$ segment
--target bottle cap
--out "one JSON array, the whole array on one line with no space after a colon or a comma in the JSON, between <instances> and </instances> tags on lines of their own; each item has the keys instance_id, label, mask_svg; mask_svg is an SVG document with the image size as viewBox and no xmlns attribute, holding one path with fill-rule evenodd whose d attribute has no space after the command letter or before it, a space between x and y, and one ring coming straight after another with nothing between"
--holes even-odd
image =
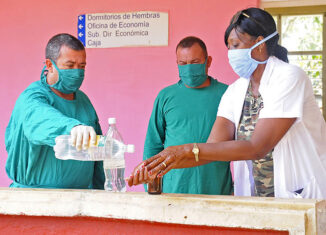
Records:
<instances>
[{"instance_id":1,"label":"bottle cap","mask_svg":"<svg viewBox=\"0 0 326 235\"><path fill-rule=\"evenodd\" d=\"M135 146L131 144L128 144L127 147L126 151L127 150L126 152L130 153L134 153L135 151Z\"/></svg>"},{"instance_id":2,"label":"bottle cap","mask_svg":"<svg viewBox=\"0 0 326 235\"><path fill-rule=\"evenodd\" d=\"M108 123L111 124L116 124L116 118L108 118Z\"/></svg>"}]
</instances>

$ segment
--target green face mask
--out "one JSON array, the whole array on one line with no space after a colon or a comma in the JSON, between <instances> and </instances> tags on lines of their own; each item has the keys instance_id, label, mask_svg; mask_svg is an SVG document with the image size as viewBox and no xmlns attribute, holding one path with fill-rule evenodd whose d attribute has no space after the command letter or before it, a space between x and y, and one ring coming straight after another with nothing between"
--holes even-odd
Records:
<instances>
[{"instance_id":1,"label":"green face mask","mask_svg":"<svg viewBox=\"0 0 326 235\"><path fill-rule=\"evenodd\" d=\"M207 59L206 59L204 64L194 64L178 65L179 75L179 76L183 83L189 86L190 87L197 87L201 85L205 82L207 78L206 69Z\"/></svg>"},{"instance_id":2,"label":"green face mask","mask_svg":"<svg viewBox=\"0 0 326 235\"><path fill-rule=\"evenodd\" d=\"M84 69L59 69L55 63L51 60L52 63L58 72L58 81L54 84L49 86L54 88L65 94L70 94L76 92L80 87L84 79L84 75L85 71ZM45 68L43 68L42 75L40 76L43 76Z\"/></svg>"}]
</instances>

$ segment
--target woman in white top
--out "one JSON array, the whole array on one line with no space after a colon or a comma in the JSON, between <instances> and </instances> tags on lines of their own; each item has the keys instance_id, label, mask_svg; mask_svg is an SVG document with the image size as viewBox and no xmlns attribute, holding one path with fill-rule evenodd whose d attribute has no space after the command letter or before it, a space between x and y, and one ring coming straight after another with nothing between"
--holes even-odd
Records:
<instances>
[{"instance_id":1,"label":"woman in white top","mask_svg":"<svg viewBox=\"0 0 326 235\"><path fill-rule=\"evenodd\" d=\"M242 196L271 196L287 198L326 198L326 127L325 122L315 101L310 80L301 69L293 65L288 64L287 53L286 49L278 45L279 36L276 31L276 25L271 15L265 11L258 8L250 8L239 12L233 17L230 24L225 33L225 42L228 48L229 63L240 78L229 87L221 100L216 121L206 144L189 144L169 147L158 154L138 165L128 180L129 186L151 181L156 176L161 177L171 169L197 166L213 161L234 161L234 179L235 195Z\"/></svg>"}]
</instances>

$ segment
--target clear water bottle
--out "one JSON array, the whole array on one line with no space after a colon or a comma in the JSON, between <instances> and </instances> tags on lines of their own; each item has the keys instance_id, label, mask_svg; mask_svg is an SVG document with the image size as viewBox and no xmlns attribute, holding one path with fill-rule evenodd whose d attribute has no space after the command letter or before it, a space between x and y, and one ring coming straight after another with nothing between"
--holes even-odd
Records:
<instances>
[{"instance_id":1,"label":"clear water bottle","mask_svg":"<svg viewBox=\"0 0 326 235\"><path fill-rule=\"evenodd\" d=\"M125 152L132 153L134 152L134 145L124 145L121 135L117 129L116 124L116 118L109 118L109 128L105 138L104 156L105 155L103 162L103 166L105 175L105 182L104 187L106 191L117 192L126 192L126 183L124 179L125 163L124 154Z\"/></svg>"},{"instance_id":2,"label":"clear water bottle","mask_svg":"<svg viewBox=\"0 0 326 235\"><path fill-rule=\"evenodd\" d=\"M56 136L54 149L56 158L63 160L71 160L88 161L92 161L103 160L101 159L102 157L101 150L99 150L97 145L91 146L89 146L89 148L85 150L83 149L78 151L75 146L71 146L71 136L69 135L61 135L57 137ZM97 136L97 138L98 142L103 141L104 136Z\"/></svg>"},{"instance_id":3,"label":"clear water bottle","mask_svg":"<svg viewBox=\"0 0 326 235\"><path fill-rule=\"evenodd\" d=\"M107 139L106 136L97 135L97 142L93 145L91 145L86 149L77 150L74 146L71 145L71 135L61 135L57 137L56 136L54 149L56 158L63 160L68 160L91 161L102 161L112 156L119 155L122 151L122 153L127 152L133 152L134 146L132 145L126 145L122 142L118 140L110 138Z\"/></svg>"}]
</instances>

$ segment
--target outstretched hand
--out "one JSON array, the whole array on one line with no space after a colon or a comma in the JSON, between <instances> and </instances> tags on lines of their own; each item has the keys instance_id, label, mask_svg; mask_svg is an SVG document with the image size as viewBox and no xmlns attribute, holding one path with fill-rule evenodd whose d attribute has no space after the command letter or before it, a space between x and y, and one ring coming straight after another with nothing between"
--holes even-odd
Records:
<instances>
[{"instance_id":1,"label":"outstretched hand","mask_svg":"<svg viewBox=\"0 0 326 235\"><path fill-rule=\"evenodd\" d=\"M140 184L144 184L152 181L149 178L148 172L146 167L145 166L144 162L139 163L134 169L132 173L126 180L127 181L129 186L137 185Z\"/></svg>"},{"instance_id":2,"label":"outstretched hand","mask_svg":"<svg viewBox=\"0 0 326 235\"><path fill-rule=\"evenodd\" d=\"M151 182L157 177L162 177L168 172L172 169L178 168L182 168L186 167L187 157L191 151L193 145L185 144L187 145L172 146L168 147L162 151L158 154L142 162L136 166L131 176L127 179L129 186L147 183Z\"/></svg>"}]
</instances>

